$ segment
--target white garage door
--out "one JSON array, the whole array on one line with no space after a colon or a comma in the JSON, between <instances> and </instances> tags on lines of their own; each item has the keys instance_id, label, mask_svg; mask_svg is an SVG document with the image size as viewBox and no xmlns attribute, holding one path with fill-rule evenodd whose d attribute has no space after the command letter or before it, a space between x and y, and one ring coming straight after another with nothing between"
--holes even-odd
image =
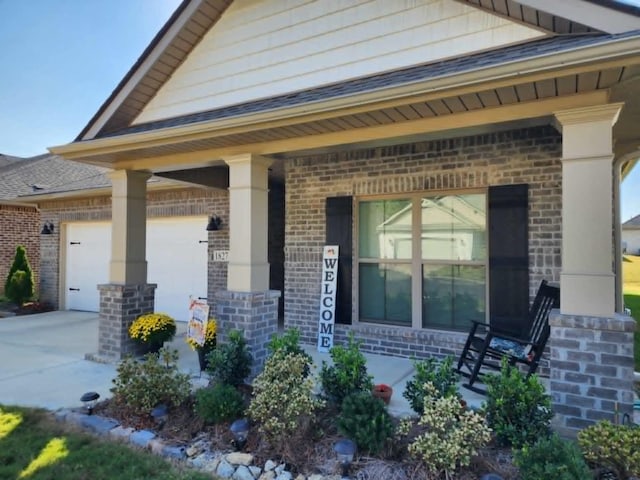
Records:
<instances>
[{"instance_id":1,"label":"white garage door","mask_svg":"<svg viewBox=\"0 0 640 480\"><path fill-rule=\"evenodd\" d=\"M178 320L186 321L188 314L188 296L207 297L207 246L206 217L172 217L165 219L152 219L147 222L147 242L148 282L157 284L155 295L155 310L167 313ZM109 270L111 227L110 223L78 223L67 225L66 266L66 308L73 310L99 311L99 293L96 286L108 282Z\"/></svg>"}]
</instances>

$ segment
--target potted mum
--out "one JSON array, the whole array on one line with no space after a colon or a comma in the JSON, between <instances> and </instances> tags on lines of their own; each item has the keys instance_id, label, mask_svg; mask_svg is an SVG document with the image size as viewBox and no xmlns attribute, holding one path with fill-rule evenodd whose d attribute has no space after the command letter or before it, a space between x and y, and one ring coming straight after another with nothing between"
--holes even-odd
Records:
<instances>
[{"instance_id":1,"label":"potted mum","mask_svg":"<svg viewBox=\"0 0 640 480\"><path fill-rule=\"evenodd\" d=\"M204 334L204 343L200 344L194 337L188 335L184 339L190 347L197 352L201 372L207 369L208 363L208 354L216 347L217 341L217 324L215 318L209 318L207 322Z\"/></svg>"},{"instance_id":2,"label":"potted mum","mask_svg":"<svg viewBox=\"0 0 640 480\"><path fill-rule=\"evenodd\" d=\"M133 322L129 328L129 334L132 339L146 348L147 352L152 352L157 353L164 343L171 340L174 336L176 332L176 324L174 319L168 315L163 313L147 313L140 316Z\"/></svg>"}]
</instances>

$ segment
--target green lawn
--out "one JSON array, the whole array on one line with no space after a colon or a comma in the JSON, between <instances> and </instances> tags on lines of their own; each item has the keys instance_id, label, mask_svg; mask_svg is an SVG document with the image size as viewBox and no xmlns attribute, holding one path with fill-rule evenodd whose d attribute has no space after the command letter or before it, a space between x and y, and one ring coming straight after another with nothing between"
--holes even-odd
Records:
<instances>
[{"instance_id":1,"label":"green lawn","mask_svg":"<svg viewBox=\"0 0 640 480\"><path fill-rule=\"evenodd\" d=\"M87 434L72 431L67 427L55 422L48 413L42 410L17 407L8 407L0 405L0 479L57 480L129 480L150 478L162 480L211 480L211 476L206 474L179 468L150 453L137 450L118 443L108 442Z\"/></svg>"},{"instance_id":2,"label":"green lawn","mask_svg":"<svg viewBox=\"0 0 640 480\"><path fill-rule=\"evenodd\" d=\"M623 256L623 282L624 302L626 307L631 309L632 315L639 325L636 332L634 340L635 354L635 370L640 372L640 256L629 256Z\"/></svg>"}]
</instances>

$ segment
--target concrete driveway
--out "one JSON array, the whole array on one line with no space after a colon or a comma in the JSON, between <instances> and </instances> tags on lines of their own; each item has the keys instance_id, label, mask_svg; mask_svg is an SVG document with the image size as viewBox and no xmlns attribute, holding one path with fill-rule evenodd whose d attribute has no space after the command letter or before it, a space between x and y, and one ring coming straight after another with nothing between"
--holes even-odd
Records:
<instances>
[{"instance_id":1,"label":"concrete driveway","mask_svg":"<svg viewBox=\"0 0 640 480\"><path fill-rule=\"evenodd\" d=\"M97 391L103 399L109 397L113 379L116 374L115 365L86 360L84 355L97 353L98 331L98 314L91 312L59 311L33 315L0 318L0 404L44 407L50 409L80 406L79 398L86 391ZM184 341L185 324L178 324L178 334L170 345L180 351L180 369L195 377L199 376L197 356Z\"/></svg>"}]
</instances>

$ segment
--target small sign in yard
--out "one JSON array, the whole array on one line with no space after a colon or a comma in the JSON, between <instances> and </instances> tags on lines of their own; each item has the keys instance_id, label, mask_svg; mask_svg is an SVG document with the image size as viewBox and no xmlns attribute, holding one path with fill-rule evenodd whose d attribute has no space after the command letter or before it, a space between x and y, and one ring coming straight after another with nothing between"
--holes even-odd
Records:
<instances>
[{"instance_id":1,"label":"small sign in yard","mask_svg":"<svg viewBox=\"0 0 640 480\"><path fill-rule=\"evenodd\" d=\"M189 310L189 317L187 335L190 338L200 345L204 345L205 341L205 334L207 327L210 306L206 302L190 297Z\"/></svg>"}]
</instances>

